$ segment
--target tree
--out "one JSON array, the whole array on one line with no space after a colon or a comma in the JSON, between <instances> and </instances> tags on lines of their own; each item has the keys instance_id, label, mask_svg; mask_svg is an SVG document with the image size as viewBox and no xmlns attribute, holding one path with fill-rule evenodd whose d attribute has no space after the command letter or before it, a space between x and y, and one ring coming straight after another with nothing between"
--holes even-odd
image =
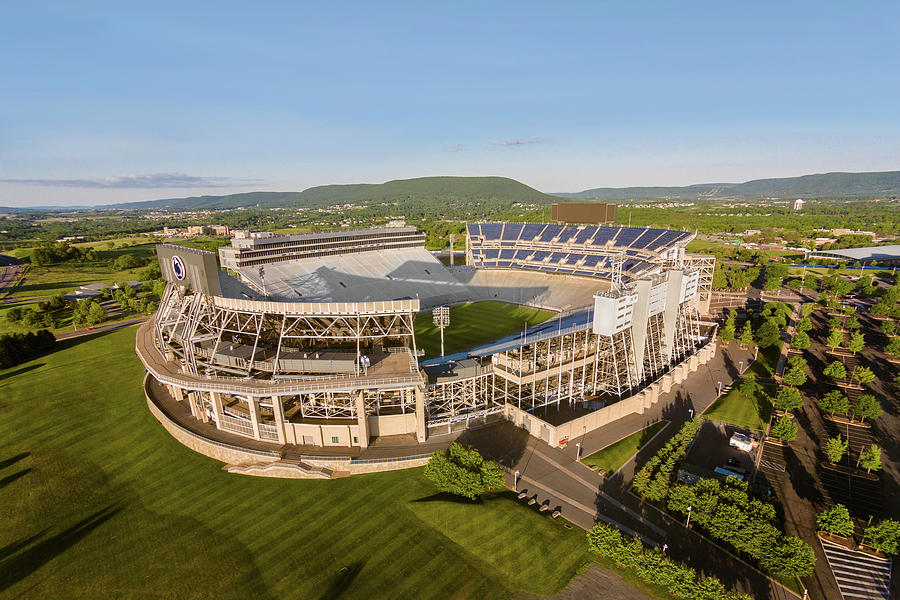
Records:
<instances>
[{"instance_id":1,"label":"tree","mask_svg":"<svg viewBox=\"0 0 900 600\"><path fill-rule=\"evenodd\" d=\"M793 356L788 359L788 366L784 371L782 377L782 381L789 386L798 387L804 384L807 379L806 371L807 367L807 362L802 356Z\"/></svg>"},{"instance_id":2,"label":"tree","mask_svg":"<svg viewBox=\"0 0 900 600\"><path fill-rule=\"evenodd\" d=\"M830 462L837 464L842 460L848 449L848 441L843 439L839 434L837 437L828 439L826 443L826 453Z\"/></svg>"},{"instance_id":3,"label":"tree","mask_svg":"<svg viewBox=\"0 0 900 600\"><path fill-rule=\"evenodd\" d=\"M807 350L811 344L811 340L808 334L804 331L799 331L791 338L791 345L794 349L803 350Z\"/></svg>"},{"instance_id":4,"label":"tree","mask_svg":"<svg viewBox=\"0 0 900 600\"><path fill-rule=\"evenodd\" d=\"M815 303L811 302L807 302L801 305L801 314L803 318L808 318L816 309ZM813 277L813 283L815 283L818 278L811 274L808 274L804 279L804 287L815 287L815 285L809 285L807 282L809 277Z\"/></svg>"},{"instance_id":5,"label":"tree","mask_svg":"<svg viewBox=\"0 0 900 600\"><path fill-rule=\"evenodd\" d=\"M91 326L98 324L105 320L107 316L106 310L97 302L92 302L89 307L85 322Z\"/></svg>"},{"instance_id":6,"label":"tree","mask_svg":"<svg viewBox=\"0 0 900 600\"><path fill-rule=\"evenodd\" d=\"M868 474L872 470L879 470L882 468L881 459L881 448L874 444L863 450L860 454L857 465L858 466L866 469Z\"/></svg>"},{"instance_id":7,"label":"tree","mask_svg":"<svg viewBox=\"0 0 900 600\"><path fill-rule=\"evenodd\" d=\"M780 331L775 323L771 320L767 319L760 326L756 332L757 345L761 348L766 348L776 346L779 342L781 338Z\"/></svg>"},{"instance_id":8,"label":"tree","mask_svg":"<svg viewBox=\"0 0 900 600\"><path fill-rule=\"evenodd\" d=\"M798 427L794 420L786 415L779 418L771 429L770 434L784 442L789 443L795 439L798 432Z\"/></svg>"},{"instance_id":9,"label":"tree","mask_svg":"<svg viewBox=\"0 0 900 600\"><path fill-rule=\"evenodd\" d=\"M853 414L862 420L869 419L874 420L880 417L884 413L880 404L874 395L870 394L862 394L852 405L851 409Z\"/></svg>"},{"instance_id":10,"label":"tree","mask_svg":"<svg viewBox=\"0 0 900 600\"><path fill-rule=\"evenodd\" d=\"M782 536L772 548L770 553L762 558L762 565L773 574L780 577L789 578L802 577L811 574L815 565L815 555L813 549L800 539L793 536Z\"/></svg>"},{"instance_id":11,"label":"tree","mask_svg":"<svg viewBox=\"0 0 900 600\"><path fill-rule=\"evenodd\" d=\"M900 544L900 522L890 519L884 519L866 528L864 534L864 540L870 546L887 554L896 555Z\"/></svg>"},{"instance_id":12,"label":"tree","mask_svg":"<svg viewBox=\"0 0 900 600\"><path fill-rule=\"evenodd\" d=\"M759 388L759 384L757 382L754 373L750 373L742 379L738 386L738 389L741 394L747 398L753 398Z\"/></svg>"},{"instance_id":13,"label":"tree","mask_svg":"<svg viewBox=\"0 0 900 600\"><path fill-rule=\"evenodd\" d=\"M802 396L798 389L791 387L781 387L778 392L774 404L786 412L792 411L802 406Z\"/></svg>"},{"instance_id":14,"label":"tree","mask_svg":"<svg viewBox=\"0 0 900 600\"><path fill-rule=\"evenodd\" d=\"M832 378L837 379L844 379L847 375L846 369L843 364L839 361L835 361L830 364L823 370L823 374Z\"/></svg>"},{"instance_id":15,"label":"tree","mask_svg":"<svg viewBox=\"0 0 900 600\"><path fill-rule=\"evenodd\" d=\"M143 262L133 254L123 254L117 257L113 263L113 268L119 271L136 268L142 266Z\"/></svg>"},{"instance_id":16,"label":"tree","mask_svg":"<svg viewBox=\"0 0 900 600\"><path fill-rule=\"evenodd\" d=\"M753 343L753 333L749 319L742 328L741 333L739 337L739 341L743 344L749 344Z\"/></svg>"},{"instance_id":17,"label":"tree","mask_svg":"<svg viewBox=\"0 0 900 600\"><path fill-rule=\"evenodd\" d=\"M859 352L864 348L865 344L864 335L858 331L854 331L850 336L848 344L848 350L855 354Z\"/></svg>"},{"instance_id":18,"label":"tree","mask_svg":"<svg viewBox=\"0 0 900 600\"><path fill-rule=\"evenodd\" d=\"M865 385L874 381L876 377L870 368L859 365L854 368L851 374L851 382L855 381L861 385Z\"/></svg>"},{"instance_id":19,"label":"tree","mask_svg":"<svg viewBox=\"0 0 900 600\"><path fill-rule=\"evenodd\" d=\"M795 328L798 331L807 332L812 329L812 323L809 317L804 317L796 323Z\"/></svg>"},{"instance_id":20,"label":"tree","mask_svg":"<svg viewBox=\"0 0 900 600\"><path fill-rule=\"evenodd\" d=\"M425 469L425 475L439 490L468 498L474 500L480 495L489 489L502 487L504 483L503 473L495 462L484 459L476 449L455 442L445 451L434 452Z\"/></svg>"},{"instance_id":21,"label":"tree","mask_svg":"<svg viewBox=\"0 0 900 600\"><path fill-rule=\"evenodd\" d=\"M900 358L900 337L893 337L884 348L885 352L889 355L896 358Z\"/></svg>"},{"instance_id":22,"label":"tree","mask_svg":"<svg viewBox=\"0 0 900 600\"><path fill-rule=\"evenodd\" d=\"M829 319L828 324L831 329L836 329L840 330L843 329L843 320L838 316L834 316Z\"/></svg>"},{"instance_id":23,"label":"tree","mask_svg":"<svg viewBox=\"0 0 900 600\"><path fill-rule=\"evenodd\" d=\"M824 510L819 513L816 518L816 523L820 530L837 535L848 537L853 535L854 526L848 510L843 504L838 504L830 508Z\"/></svg>"},{"instance_id":24,"label":"tree","mask_svg":"<svg viewBox=\"0 0 900 600\"><path fill-rule=\"evenodd\" d=\"M882 323L881 327L885 334L890 336L894 334L897 326L895 321L889 320Z\"/></svg>"},{"instance_id":25,"label":"tree","mask_svg":"<svg viewBox=\"0 0 900 600\"><path fill-rule=\"evenodd\" d=\"M735 313L731 311L722 329L719 333L719 339L725 342L730 342L734 340L736 331L735 322Z\"/></svg>"},{"instance_id":26,"label":"tree","mask_svg":"<svg viewBox=\"0 0 900 600\"><path fill-rule=\"evenodd\" d=\"M834 414L845 415L849 412L850 405L848 397L838 390L832 390L817 402L822 410L829 412L833 416Z\"/></svg>"},{"instance_id":27,"label":"tree","mask_svg":"<svg viewBox=\"0 0 900 600\"><path fill-rule=\"evenodd\" d=\"M848 318L846 325L847 329L854 330L860 330L861 325L856 315L853 315Z\"/></svg>"},{"instance_id":28,"label":"tree","mask_svg":"<svg viewBox=\"0 0 900 600\"><path fill-rule=\"evenodd\" d=\"M844 340L844 336L843 332L836 328L830 330L826 340L826 345L830 347L833 351L834 350L842 345Z\"/></svg>"}]
</instances>

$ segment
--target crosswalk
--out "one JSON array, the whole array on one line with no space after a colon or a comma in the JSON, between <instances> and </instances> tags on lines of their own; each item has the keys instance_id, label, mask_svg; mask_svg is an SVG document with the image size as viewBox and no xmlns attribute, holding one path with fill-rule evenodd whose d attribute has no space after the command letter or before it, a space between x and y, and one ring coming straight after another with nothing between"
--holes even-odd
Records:
<instances>
[{"instance_id":1,"label":"crosswalk","mask_svg":"<svg viewBox=\"0 0 900 600\"><path fill-rule=\"evenodd\" d=\"M821 540L826 556L844 600L854 600L858 599L873 600L891 600L891 561L877 558L868 554L848 549L843 546L825 540Z\"/></svg>"}]
</instances>

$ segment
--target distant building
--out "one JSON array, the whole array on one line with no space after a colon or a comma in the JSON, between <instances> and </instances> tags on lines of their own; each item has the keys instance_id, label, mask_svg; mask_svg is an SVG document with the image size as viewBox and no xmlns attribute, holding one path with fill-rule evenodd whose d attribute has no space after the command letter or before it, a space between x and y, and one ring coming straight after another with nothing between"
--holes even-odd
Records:
<instances>
[{"instance_id":1,"label":"distant building","mask_svg":"<svg viewBox=\"0 0 900 600\"><path fill-rule=\"evenodd\" d=\"M228 226L222 225L196 225L187 227L187 235L218 235L227 236L230 232Z\"/></svg>"},{"instance_id":2,"label":"distant building","mask_svg":"<svg viewBox=\"0 0 900 600\"><path fill-rule=\"evenodd\" d=\"M887 245L859 248L838 249L810 252L808 252L806 258L821 258L852 262L857 262L864 264L875 262L882 266L900 266L900 245Z\"/></svg>"},{"instance_id":3,"label":"distant building","mask_svg":"<svg viewBox=\"0 0 900 600\"><path fill-rule=\"evenodd\" d=\"M803 198L799 198L794 201L794 211L798 211L802 210L804 202Z\"/></svg>"}]
</instances>

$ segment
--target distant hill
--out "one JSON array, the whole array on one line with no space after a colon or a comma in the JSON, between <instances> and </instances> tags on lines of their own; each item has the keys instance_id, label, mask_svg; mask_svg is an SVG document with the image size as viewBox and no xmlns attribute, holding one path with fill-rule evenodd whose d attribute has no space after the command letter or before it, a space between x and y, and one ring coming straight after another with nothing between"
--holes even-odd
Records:
<instances>
[{"instance_id":1,"label":"distant hill","mask_svg":"<svg viewBox=\"0 0 900 600\"><path fill-rule=\"evenodd\" d=\"M675 187L595 188L576 193L558 193L554 195L575 199L598 200L654 199L665 198L696 199L701 198L753 198L840 197L889 196L900 195L900 170L886 172L850 173L839 172L792 177L754 180L741 183L714 183Z\"/></svg>"},{"instance_id":2,"label":"distant hill","mask_svg":"<svg viewBox=\"0 0 900 600\"><path fill-rule=\"evenodd\" d=\"M500 177L424 177L415 179L395 180L380 184L329 185L313 187L300 192L255 192L215 196L206 196L135 202L113 205L109 208L190 210L195 209L229 209L243 207L275 208L280 207L315 207L348 204L372 205L377 204L391 204L406 205L410 200L432 206L439 205L454 206L458 205L475 206L487 204L510 205L516 202L527 203L549 203L560 199L543 193L512 179Z\"/></svg>"}]
</instances>

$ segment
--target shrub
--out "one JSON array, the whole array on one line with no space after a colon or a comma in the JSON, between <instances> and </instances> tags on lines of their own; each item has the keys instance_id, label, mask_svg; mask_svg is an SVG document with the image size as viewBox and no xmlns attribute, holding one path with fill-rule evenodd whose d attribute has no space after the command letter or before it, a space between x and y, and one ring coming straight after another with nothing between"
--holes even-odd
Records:
<instances>
[{"instance_id":1,"label":"shrub","mask_svg":"<svg viewBox=\"0 0 900 600\"><path fill-rule=\"evenodd\" d=\"M837 437L828 439L826 443L826 453L830 462L837 464L842 460L848 449L848 441L843 439L839 434Z\"/></svg>"},{"instance_id":2,"label":"shrub","mask_svg":"<svg viewBox=\"0 0 900 600\"><path fill-rule=\"evenodd\" d=\"M587 532L588 544L591 551L601 556L614 560L618 566L632 569L641 580L660 586L674 596L699 600L750 600L747 596L728 593L720 581L712 576L698 580L696 573L693 569L671 559L658 549L647 549L639 539L625 536L614 527L604 523L598 523Z\"/></svg>"},{"instance_id":3,"label":"shrub","mask_svg":"<svg viewBox=\"0 0 900 600\"><path fill-rule=\"evenodd\" d=\"M779 418L773 426L770 432L770 434L784 442L790 442L794 440L798 432L798 426L791 418L785 415Z\"/></svg>"},{"instance_id":4,"label":"shrub","mask_svg":"<svg viewBox=\"0 0 900 600\"><path fill-rule=\"evenodd\" d=\"M820 530L837 535L848 537L852 535L854 530L854 526L847 508L843 504L838 504L830 508L824 510L819 513L816 518L816 523Z\"/></svg>"},{"instance_id":5,"label":"shrub","mask_svg":"<svg viewBox=\"0 0 900 600\"><path fill-rule=\"evenodd\" d=\"M434 452L425 469L425 475L439 490L468 498L473 500L489 489L502 487L504 483L504 475L496 463L484 459L478 451L473 448L458 443L454 443L445 451Z\"/></svg>"},{"instance_id":6,"label":"shrub","mask_svg":"<svg viewBox=\"0 0 900 600\"><path fill-rule=\"evenodd\" d=\"M644 499L650 501L660 501L667 497L672 477L679 463L684 457L700 426L700 420L694 419L685 423L682 427L641 469L634 478L633 485L636 492Z\"/></svg>"},{"instance_id":7,"label":"shrub","mask_svg":"<svg viewBox=\"0 0 900 600\"><path fill-rule=\"evenodd\" d=\"M777 576L787 578L803 577L813 572L815 564L815 555L813 549L807 544L798 538L791 536L782 536L772 548L769 554L762 557L761 563L768 571Z\"/></svg>"}]
</instances>

